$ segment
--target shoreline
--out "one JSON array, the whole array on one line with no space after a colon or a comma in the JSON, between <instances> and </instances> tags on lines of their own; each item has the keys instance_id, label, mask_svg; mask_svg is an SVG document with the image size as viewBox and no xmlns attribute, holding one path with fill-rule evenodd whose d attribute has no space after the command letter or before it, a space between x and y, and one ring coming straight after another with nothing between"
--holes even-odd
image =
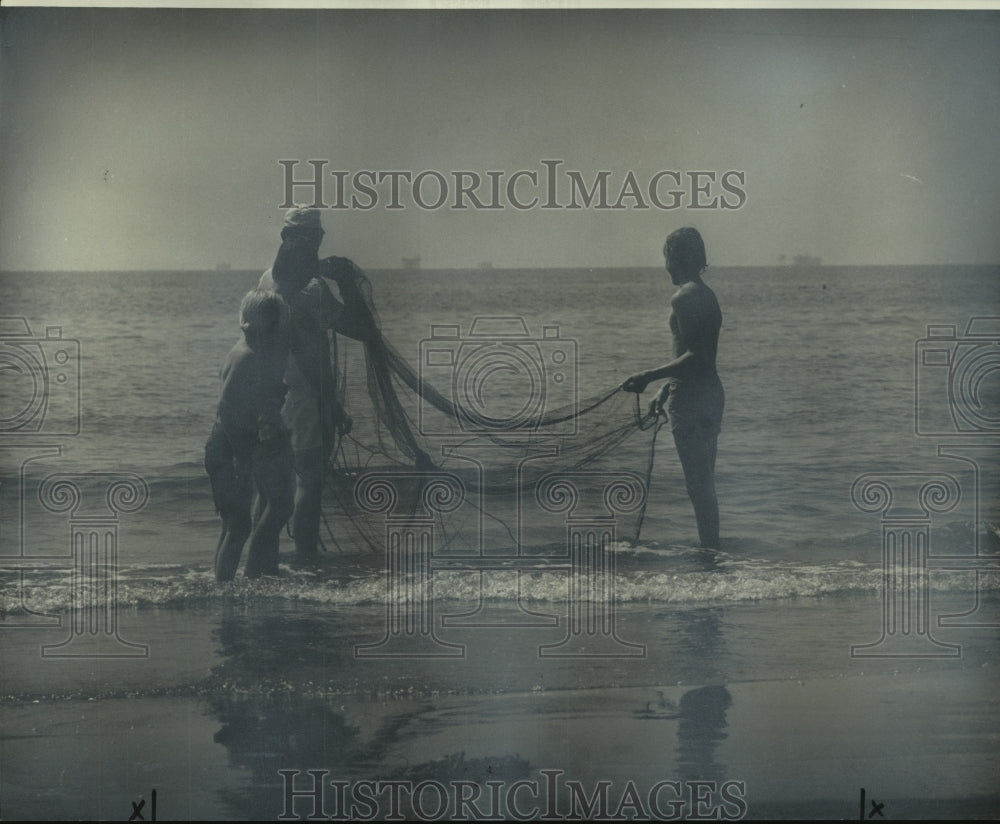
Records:
<instances>
[{"instance_id":1,"label":"shoreline","mask_svg":"<svg viewBox=\"0 0 1000 824\"><path fill-rule=\"evenodd\" d=\"M935 627L931 635L941 648L925 647L920 657L891 657L869 648L880 636L882 601L877 593L844 593L734 602L620 602L612 613L614 638L580 637L571 645L565 604L530 602L530 612L512 607L509 601L486 600L478 613L474 602L439 600L431 646L392 645L384 603L337 605L263 591L188 603L117 608L116 635L92 639L71 629L67 621L35 627L8 625L4 646L5 667L0 686L0 707L36 700L173 696L242 688L265 694L307 690L318 696L357 695L387 699L401 694L485 696L534 691L631 688L686 684L778 682L808 679L848 679L870 675L931 675L1000 667L1000 649L990 624L1000 613L1000 593L980 593L979 627ZM975 598L974 592L934 592L934 612L954 615Z\"/></svg>"}]
</instances>

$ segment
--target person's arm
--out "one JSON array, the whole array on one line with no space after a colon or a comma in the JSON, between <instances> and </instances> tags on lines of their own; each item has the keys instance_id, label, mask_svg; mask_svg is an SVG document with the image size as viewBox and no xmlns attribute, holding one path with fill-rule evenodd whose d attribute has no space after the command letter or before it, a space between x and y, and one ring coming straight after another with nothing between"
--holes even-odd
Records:
<instances>
[{"instance_id":1,"label":"person's arm","mask_svg":"<svg viewBox=\"0 0 1000 824\"><path fill-rule=\"evenodd\" d=\"M281 414L288 386L282 383L273 387L272 391L265 397L261 401L258 417L258 440L262 443L268 443L279 437L287 431Z\"/></svg>"},{"instance_id":2,"label":"person's arm","mask_svg":"<svg viewBox=\"0 0 1000 824\"><path fill-rule=\"evenodd\" d=\"M315 252L304 238L297 237L283 240L276 255L273 266L268 270L270 285L262 288L270 288L287 300L306 288L316 271L316 262Z\"/></svg>"},{"instance_id":3,"label":"person's arm","mask_svg":"<svg viewBox=\"0 0 1000 824\"><path fill-rule=\"evenodd\" d=\"M697 304L682 293L674 296L670 301L677 329L677 336L680 346L684 350L682 354L659 367L632 375L622 385L622 390L641 393L645 390L649 383L673 377L680 377L700 371L710 365L711 361L700 335L701 320L698 316ZM660 406L666 398L669 388L666 384L661 390Z\"/></svg>"},{"instance_id":4,"label":"person's arm","mask_svg":"<svg viewBox=\"0 0 1000 824\"><path fill-rule=\"evenodd\" d=\"M664 408L670 389L670 382L665 382L650 402L648 408L648 413L654 417L666 415Z\"/></svg>"},{"instance_id":5,"label":"person's arm","mask_svg":"<svg viewBox=\"0 0 1000 824\"><path fill-rule=\"evenodd\" d=\"M257 422L253 399L257 383L252 353L238 348L231 352L221 372L222 388L218 410L218 419L223 431L231 443L235 446L251 438L256 432Z\"/></svg>"},{"instance_id":6,"label":"person's arm","mask_svg":"<svg viewBox=\"0 0 1000 824\"><path fill-rule=\"evenodd\" d=\"M697 357L693 351L687 350L684 354L657 368L636 374L630 377L623 383L622 388L628 391L642 393L650 383L672 377L680 376L687 372L687 368Z\"/></svg>"},{"instance_id":7,"label":"person's arm","mask_svg":"<svg viewBox=\"0 0 1000 824\"><path fill-rule=\"evenodd\" d=\"M347 258L339 257L330 257L321 261L321 274L337 283L343 303L330 295L335 308L329 314L331 321L329 327L346 336L359 341L374 340L377 336L377 327L358 285L360 273L355 264Z\"/></svg>"}]
</instances>

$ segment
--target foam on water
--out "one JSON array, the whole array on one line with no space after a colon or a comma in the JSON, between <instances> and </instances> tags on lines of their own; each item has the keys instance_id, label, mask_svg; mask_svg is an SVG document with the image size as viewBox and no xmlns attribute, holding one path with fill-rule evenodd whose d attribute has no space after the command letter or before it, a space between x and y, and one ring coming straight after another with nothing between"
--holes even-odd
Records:
<instances>
[{"instance_id":1,"label":"foam on water","mask_svg":"<svg viewBox=\"0 0 1000 824\"><path fill-rule=\"evenodd\" d=\"M811 563L778 562L686 547L619 544L615 549L614 596L619 605L664 604L678 605L727 604L859 594L880 595L886 580L881 566L851 560ZM274 601L300 602L337 608L378 605L387 603L387 576L377 557L372 554L338 567L338 556L325 558L319 569L302 569L282 564L280 577L251 580L240 577L226 584L217 584L209 565L133 565L118 570L116 601L120 607L182 607L216 603L244 605ZM517 568L515 560L510 568L483 572L458 569L435 570L432 576L432 596L440 611L460 611L481 602L531 605L562 611L570 597L571 574L567 566ZM51 567L26 572L23 604L34 611L50 614L69 608L73 580L69 569ZM1000 591L1000 573L936 570L926 580L929 592ZM5 580L1 603L4 614L16 611L23 603L16 577ZM582 601L595 601L600 594L587 595L586 588L574 597Z\"/></svg>"}]
</instances>

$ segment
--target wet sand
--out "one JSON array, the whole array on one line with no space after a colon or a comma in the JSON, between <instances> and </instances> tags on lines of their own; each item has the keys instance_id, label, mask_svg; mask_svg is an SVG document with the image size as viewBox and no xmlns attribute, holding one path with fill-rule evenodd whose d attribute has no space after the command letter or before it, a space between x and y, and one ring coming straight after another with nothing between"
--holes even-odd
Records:
<instances>
[{"instance_id":1,"label":"wet sand","mask_svg":"<svg viewBox=\"0 0 1000 824\"><path fill-rule=\"evenodd\" d=\"M212 603L199 607L122 610L121 638L149 645L147 659L43 659L40 645L57 643L66 629L24 629L7 633L3 647L1 815L9 819L126 819L141 800L148 821L155 787L158 819L275 819L284 812L304 819L314 812L309 770L324 771L323 814L333 818L393 815L393 785L362 782L397 782L397 811L412 818L587 818L857 818L864 787L867 813L879 806L886 818L996 818L1000 812L1000 701L995 688L1000 659L995 629L936 630L939 640L961 643L961 656L947 659L851 658L850 646L878 639L879 599L855 596L719 606L630 605L618 611L618 638L644 647L641 656L557 658L538 654L559 639L564 625L523 627L524 614L507 609L505 628L438 627L439 641L464 647L461 657L357 657L357 646L378 642L385 632L384 611L376 606L336 610L286 602Z\"/></svg>"}]
</instances>

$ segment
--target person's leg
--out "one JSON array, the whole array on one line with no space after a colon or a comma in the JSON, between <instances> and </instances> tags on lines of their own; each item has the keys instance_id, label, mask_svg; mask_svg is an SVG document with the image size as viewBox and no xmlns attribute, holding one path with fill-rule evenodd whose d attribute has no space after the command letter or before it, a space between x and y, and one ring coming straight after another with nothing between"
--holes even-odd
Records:
<instances>
[{"instance_id":1,"label":"person's leg","mask_svg":"<svg viewBox=\"0 0 1000 824\"><path fill-rule=\"evenodd\" d=\"M296 487L292 528L296 551L300 558L311 558L316 556L318 552L319 526L321 511L322 488L325 465L322 447L294 451L294 465L296 477Z\"/></svg>"},{"instance_id":2,"label":"person's leg","mask_svg":"<svg viewBox=\"0 0 1000 824\"><path fill-rule=\"evenodd\" d=\"M235 506L221 513L223 521L222 533L217 547L214 561L215 575L218 582L230 581L234 579L239 563L243 547L251 531L251 522L249 506L243 507Z\"/></svg>"},{"instance_id":3,"label":"person's leg","mask_svg":"<svg viewBox=\"0 0 1000 824\"><path fill-rule=\"evenodd\" d=\"M278 575L278 546L281 530L287 520L287 514L283 520L273 502L264 500L262 513L254 525L249 541L247 561L244 575L248 578L255 578L264 575Z\"/></svg>"},{"instance_id":4,"label":"person's leg","mask_svg":"<svg viewBox=\"0 0 1000 824\"><path fill-rule=\"evenodd\" d=\"M282 444L263 449L255 461L255 479L257 490L257 512L251 536L245 573L247 577L278 574L279 545L281 532L294 509L292 453L287 440Z\"/></svg>"},{"instance_id":5,"label":"person's leg","mask_svg":"<svg viewBox=\"0 0 1000 824\"><path fill-rule=\"evenodd\" d=\"M221 429L215 427L206 444L206 454L205 465L209 475L215 506L222 520L222 527L214 558L214 568L217 582L232 581L238 567L243 547L251 530L250 510L252 490L250 484L249 472L237 460Z\"/></svg>"},{"instance_id":6,"label":"person's leg","mask_svg":"<svg viewBox=\"0 0 1000 824\"><path fill-rule=\"evenodd\" d=\"M684 473L687 491L693 505L698 528L699 538L702 547L719 549L720 545L719 514L715 483L715 462L717 450L717 436L695 431L675 430L673 434L675 443Z\"/></svg>"}]
</instances>

